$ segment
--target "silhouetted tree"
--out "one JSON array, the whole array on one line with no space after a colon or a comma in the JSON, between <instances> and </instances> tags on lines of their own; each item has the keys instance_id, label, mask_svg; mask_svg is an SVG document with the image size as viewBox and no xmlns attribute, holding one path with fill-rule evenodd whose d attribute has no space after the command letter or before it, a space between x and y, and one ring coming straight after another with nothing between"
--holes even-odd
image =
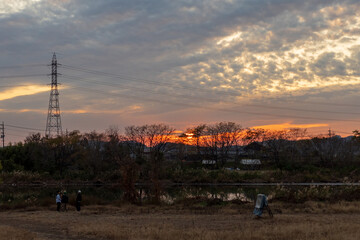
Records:
<instances>
[{"instance_id":1,"label":"silhouetted tree","mask_svg":"<svg viewBox=\"0 0 360 240\"><path fill-rule=\"evenodd\" d=\"M134 155L136 159L140 159L144 162L140 162L141 166L141 174L145 181L147 178L151 183L152 196L153 201L157 202L161 200L160 199L162 188L161 180L160 182L163 167L164 153L169 150L168 146L173 136L174 129L167 125L163 124L155 124L151 125L135 126L130 126L125 128L125 133L124 140L127 144L129 148Z\"/></svg>"},{"instance_id":2,"label":"silhouetted tree","mask_svg":"<svg viewBox=\"0 0 360 240\"><path fill-rule=\"evenodd\" d=\"M220 122L213 125L206 126L206 137L204 137L204 141L205 145L208 149L216 161L219 166L224 166L226 162L229 157L229 151L233 148L238 148L239 140L241 136L240 134L243 129L240 125L232 122ZM217 161L220 160L220 162Z\"/></svg>"}]
</instances>

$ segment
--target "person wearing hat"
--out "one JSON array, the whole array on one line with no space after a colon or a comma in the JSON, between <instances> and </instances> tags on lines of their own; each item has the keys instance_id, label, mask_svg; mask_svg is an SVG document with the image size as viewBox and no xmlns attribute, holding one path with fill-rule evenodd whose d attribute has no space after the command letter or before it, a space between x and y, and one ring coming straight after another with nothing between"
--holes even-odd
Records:
<instances>
[{"instance_id":1,"label":"person wearing hat","mask_svg":"<svg viewBox=\"0 0 360 240\"><path fill-rule=\"evenodd\" d=\"M63 193L61 200L62 206L64 211L67 211L67 204L69 200L67 194L66 189Z\"/></svg>"},{"instance_id":2,"label":"person wearing hat","mask_svg":"<svg viewBox=\"0 0 360 240\"><path fill-rule=\"evenodd\" d=\"M81 190L78 190L78 191L76 199L76 207L77 211L80 211L81 203L82 199Z\"/></svg>"}]
</instances>

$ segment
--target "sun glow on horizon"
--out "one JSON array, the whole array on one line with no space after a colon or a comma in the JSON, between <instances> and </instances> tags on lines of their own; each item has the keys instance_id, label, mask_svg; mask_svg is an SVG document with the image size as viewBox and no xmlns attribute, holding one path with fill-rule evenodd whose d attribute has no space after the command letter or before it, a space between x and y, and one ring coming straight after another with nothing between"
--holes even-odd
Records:
<instances>
[{"instance_id":1,"label":"sun glow on horizon","mask_svg":"<svg viewBox=\"0 0 360 240\"><path fill-rule=\"evenodd\" d=\"M254 126L251 128L256 129L263 129L276 130L280 130L296 128L312 128L323 127L327 127L330 125L325 123L313 124L293 124L290 122L286 122L288 123L277 124L273 124L257 126Z\"/></svg>"}]
</instances>

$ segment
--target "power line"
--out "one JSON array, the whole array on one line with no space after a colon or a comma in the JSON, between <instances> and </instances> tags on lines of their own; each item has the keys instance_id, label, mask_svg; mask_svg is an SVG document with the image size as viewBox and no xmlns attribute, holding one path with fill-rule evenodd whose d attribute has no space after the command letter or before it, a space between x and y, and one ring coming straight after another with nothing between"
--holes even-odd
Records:
<instances>
[{"instance_id":1,"label":"power line","mask_svg":"<svg viewBox=\"0 0 360 240\"><path fill-rule=\"evenodd\" d=\"M4 66L0 66L0 69L9 69L22 68L31 67L46 66L45 64L25 64L21 65L14 65Z\"/></svg>"},{"instance_id":2,"label":"power line","mask_svg":"<svg viewBox=\"0 0 360 240\"><path fill-rule=\"evenodd\" d=\"M305 101L291 100L287 100L285 101L298 103L311 104L315 104L320 105L331 106L348 107L360 107L360 105L358 104L349 104L343 103L345 104L341 103L328 103L313 101Z\"/></svg>"},{"instance_id":3,"label":"power line","mask_svg":"<svg viewBox=\"0 0 360 240\"><path fill-rule=\"evenodd\" d=\"M94 80L90 81L84 78L76 76L71 76L64 74L63 77L67 79L84 81L85 82L101 85L105 86L116 87L121 86L123 90L124 89L130 89L143 92L154 94L181 97L187 99L201 100L205 101L209 101L214 103L219 102L219 100L211 98L200 97L188 95L168 93L158 92L152 90L139 88L130 86L124 86L119 83L114 83L95 81ZM319 113L342 114L355 115L359 117L360 113L336 111L315 110L301 109L297 108L283 107L267 106L255 104L245 104L247 105L242 105L242 107L246 106L251 107L263 108L268 109L277 109L282 110L299 111L304 112ZM232 102L226 101L222 101L220 102L227 103L234 103Z\"/></svg>"},{"instance_id":4,"label":"power line","mask_svg":"<svg viewBox=\"0 0 360 240\"><path fill-rule=\"evenodd\" d=\"M81 67L74 67L66 65L62 65L63 68L91 74L116 78L127 81L131 81L136 80L145 83L145 84L162 86L174 88L178 88L188 90L194 91L194 90L203 92L208 93L212 92L206 89L194 87L189 87L181 86L169 83L164 83L152 80L143 79L141 78L137 78L122 74L116 74L93 70ZM227 92L216 90L217 93L225 93L228 95L235 97L239 97L239 94L235 92Z\"/></svg>"},{"instance_id":5,"label":"power line","mask_svg":"<svg viewBox=\"0 0 360 240\"><path fill-rule=\"evenodd\" d=\"M11 78L24 78L33 77L48 76L45 74L30 74L26 75L12 75L4 76L0 76L0 79Z\"/></svg>"},{"instance_id":6,"label":"power line","mask_svg":"<svg viewBox=\"0 0 360 240\"><path fill-rule=\"evenodd\" d=\"M125 89L127 89L139 91L153 94L164 95L173 96L175 95L179 97L192 98L192 99L208 101L214 102L218 102L220 100L208 98L196 97L188 95L172 94L165 93L161 92L154 91L149 89L145 89L131 86L127 86L121 85L120 83L98 82L100 81L90 81L84 78L76 76L63 75L63 78L74 80L78 80L86 82L100 85L113 87L117 87L121 86L122 90Z\"/></svg>"},{"instance_id":7,"label":"power line","mask_svg":"<svg viewBox=\"0 0 360 240\"><path fill-rule=\"evenodd\" d=\"M44 131L44 129L33 128L21 126L13 125L5 124L6 127L15 128L22 129L31 130L40 131Z\"/></svg>"},{"instance_id":8,"label":"power line","mask_svg":"<svg viewBox=\"0 0 360 240\"><path fill-rule=\"evenodd\" d=\"M261 108L271 109L288 110L293 111L310 112L319 113L342 114L355 115L359 115L360 113L337 111L314 110L302 109L298 108L280 107L271 106L265 105L250 104L242 105L244 108L244 106ZM188 95L170 94L159 92L154 91L147 89L143 89L135 87L125 86L125 88L140 91L149 93L153 94L168 95L172 96L176 95L179 97L192 98L192 99L208 101L217 102L221 101L216 99L200 97L196 97ZM90 81L84 78L77 76L71 76L64 74L63 77L69 79L75 80L79 80L95 84L97 84L105 86L121 86L121 84L117 83L102 82L96 81ZM19 85L10 85L0 86L0 88L3 88L17 86L28 86L30 85L21 84ZM336 104L339 106L353 106L355 105L343 104ZM19 77L20 75L16 76L6 76L9 77ZM34 75L28 75L31 76L36 76ZM222 101L223 102L229 102L227 101ZM22 75L20 76L24 76L26 75ZM124 88L124 86L121 87ZM46 75L41 75L44 76ZM320 104L322 103L317 103Z\"/></svg>"},{"instance_id":9,"label":"power line","mask_svg":"<svg viewBox=\"0 0 360 240\"><path fill-rule=\"evenodd\" d=\"M359 122L354 120L346 120L326 118L322 118L308 117L298 116L283 114L261 113L248 111L242 111L202 106L202 107L192 104L180 103L175 101L169 102L165 102L160 100L141 97L125 95L121 94L125 97L140 99L167 104L191 107L208 109L229 112L242 113L262 116L285 117L303 119L325 120L332 121L338 121ZM102 76L106 76L114 78L118 78L129 81L134 80L140 80L149 84L153 84L170 87L178 88L179 86L171 84L160 83L160 82L135 78L127 75L128 79L123 76L119 74L115 74L99 71L83 68L74 67L66 65L61 65L66 69L74 70L78 71ZM346 114L357 115L360 113L346 112L329 111L319 110L320 111L295 108L282 107L270 106L266 106L254 104L248 104L244 106L254 107L286 110L308 112L326 113L339 114ZM144 89L133 87L125 87L129 89L155 94L166 95L170 95L170 94L153 91L148 89ZM219 102L218 99L207 98L197 97L186 95L176 95L179 97L183 97L195 99L199 99L207 101ZM12 78L23 77L44 76L48 76L44 74L41 75L37 74L27 75L0 76L0 78ZM119 86L119 83L113 84L115 83L92 81L87 81L92 83L107 86ZM360 106L360 105L344 104L332 104L326 103L314 102L312 103L326 105L349 106ZM69 79L84 80L84 78L64 75L64 77ZM181 88L186 89L196 90L196 88L191 88L180 86ZM98 90L87 89L93 91L101 92ZM106 91L101 93L109 95ZM204 89L200 89L198 90L208 91ZM31 130L40 130L38 129L28 129ZM223 93L229 94L227 91ZM114 96L114 93L110 94ZM171 96L175 96L172 93ZM309 101L304 103L310 103ZM116 94L118 96L120 95Z\"/></svg>"},{"instance_id":10,"label":"power line","mask_svg":"<svg viewBox=\"0 0 360 240\"><path fill-rule=\"evenodd\" d=\"M77 71L91 74L118 78L127 81L137 80L147 84L157 85L162 86L175 88L179 88L189 90L195 90L209 93L214 91L201 88L181 86L169 83L164 83L152 80L149 80L135 77L125 74L117 74L86 68L88 67L76 67L63 64L61 67L65 69ZM285 100L290 101L298 103L336 106L343 107L360 107L360 105L356 104L329 103L319 102L315 101ZM25 64L23 65L0 66L0 68L21 68L25 67L48 66L45 64ZM10 78L31 77L48 76L45 74L34 74L32 75L20 75L4 76L0 76L0 78ZM239 93L226 91L215 90L218 94L222 94L235 97L239 97ZM266 106L266 108L274 108L287 110L302 111L307 111L311 112L312 110L301 109L273 107L271 106ZM328 113L353 114L358 114L356 113L334 112L328 111L324 111ZM246 104L249 106L258 107L257 105L253 104ZM315 112L323 112L321 111L314 111Z\"/></svg>"},{"instance_id":11,"label":"power line","mask_svg":"<svg viewBox=\"0 0 360 240\"><path fill-rule=\"evenodd\" d=\"M143 79L134 77L124 74L116 74L85 68L87 67L77 67L66 65L61 65L62 68L97 75L104 76L121 79L127 81L137 80L147 84L156 85L175 88L179 88L189 90L195 90L210 93L210 90L205 89L201 88L181 86L169 83L163 83L156 81ZM253 104L246 104L246 106L252 107L256 107L289 110L293 111L314 112L318 112L339 114L343 114L358 115L359 113L340 112L334 111L312 110L295 108L279 107L269 106L265 106ZM360 105L354 104L327 103L311 101L302 101L296 100L297 103L324 105L338 106L343 107L360 107ZM28 77L49 76L45 74L33 74L31 75L20 75L0 76L0 78L15 78ZM26 65L2 66L1 68L13 68L33 66L47 66L44 64L30 64ZM231 96L236 97L240 95L235 92L227 92L215 90L218 94ZM217 102L221 99L210 99L212 101ZM74 76L64 76L66 78L70 78L74 79ZM139 88L129 87L127 88L135 89L141 91ZM78 80L82 77L75 76ZM156 94L163 94L161 93L151 92ZM200 98L208 101L209 99ZM286 100L290 101L296 102L292 100ZM100 84L99 82L94 84ZM200 99L197 96L196 99ZM150 92L148 89L147 92Z\"/></svg>"},{"instance_id":12,"label":"power line","mask_svg":"<svg viewBox=\"0 0 360 240\"><path fill-rule=\"evenodd\" d=\"M27 136L22 135L12 134L7 133L7 136L11 136L20 137L26 138Z\"/></svg>"},{"instance_id":13,"label":"power line","mask_svg":"<svg viewBox=\"0 0 360 240\"><path fill-rule=\"evenodd\" d=\"M82 89L84 90L107 95L111 95L123 98L128 98L139 99L153 102L157 102L162 104L173 105L183 106L195 108L213 110L225 112L236 113L253 115L262 116L280 117L287 118L293 118L300 119L313 120L334 121L354 122L358 123L359 121L354 120L342 119L322 118L312 117L299 116L289 115L279 114L263 113L247 111L241 111L229 109L211 107L194 105L195 104L182 103L170 101L169 100L163 101L155 99L135 96L123 94L111 93L99 90L96 90L83 87L73 87L75 88Z\"/></svg>"},{"instance_id":14,"label":"power line","mask_svg":"<svg viewBox=\"0 0 360 240\"><path fill-rule=\"evenodd\" d=\"M333 130L331 131L335 133L348 134L352 135L353 133L344 132L340 131Z\"/></svg>"},{"instance_id":15,"label":"power line","mask_svg":"<svg viewBox=\"0 0 360 240\"><path fill-rule=\"evenodd\" d=\"M84 67L77 67L66 65L62 65L63 68L67 69L86 73L103 76L118 78L127 81L137 80L147 84L163 86L175 88L179 88L193 91L194 90L210 93L211 91L202 88L190 87L181 86L169 83L162 83L157 81L144 79L140 78L136 78L125 74L115 74L102 71L99 71L91 69ZM356 104L351 104L331 103L327 103L311 101L312 102L306 101L298 101L298 100L295 102L299 103L310 104L325 105L338 106L345 107L343 106L356 107L360 107L360 105ZM222 94L235 97L239 97L239 93L226 91L215 90L218 94Z\"/></svg>"},{"instance_id":16,"label":"power line","mask_svg":"<svg viewBox=\"0 0 360 240\"><path fill-rule=\"evenodd\" d=\"M7 131L14 132L27 133L31 132L35 132L35 130L24 129L14 128L7 128Z\"/></svg>"},{"instance_id":17,"label":"power line","mask_svg":"<svg viewBox=\"0 0 360 240\"><path fill-rule=\"evenodd\" d=\"M0 88L4 88L17 87L32 86L28 84L13 84L11 85L0 85ZM46 85L44 84L39 84L42 85Z\"/></svg>"}]
</instances>

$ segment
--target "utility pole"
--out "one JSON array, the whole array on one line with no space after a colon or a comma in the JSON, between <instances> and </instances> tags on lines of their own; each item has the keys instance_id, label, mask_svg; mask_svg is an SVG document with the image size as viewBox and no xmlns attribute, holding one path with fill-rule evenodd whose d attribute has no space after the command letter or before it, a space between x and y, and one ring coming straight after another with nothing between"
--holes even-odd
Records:
<instances>
[{"instance_id":1,"label":"utility pole","mask_svg":"<svg viewBox=\"0 0 360 240\"><path fill-rule=\"evenodd\" d=\"M1 127L1 132L2 144L3 149L5 145L5 127L4 122L2 122Z\"/></svg>"},{"instance_id":2,"label":"utility pole","mask_svg":"<svg viewBox=\"0 0 360 240\"><path fill-rule=\"evenodd\" d=\"M59 96L57 78L59 74L57 72L57 66L59 65L57 62L56 55L54 52L52 60L51 65L50 64L52 70L51 75L51 88L48 111L46 128L45 132L45 136L49 137L49 138L62 135L62 131L61 120L59 102Z\"/></svg>"},{"instance_id":3,"label":"utility pole","mask_svg":"<svg viewBox=\"0 0 360 240\"><path fill-rule=\"evenodd\" d=\"M333 133L329 127L328 134L328 135L330 139L333 135L334 137L334 131Z\"/></svg>"}]
</instances>

